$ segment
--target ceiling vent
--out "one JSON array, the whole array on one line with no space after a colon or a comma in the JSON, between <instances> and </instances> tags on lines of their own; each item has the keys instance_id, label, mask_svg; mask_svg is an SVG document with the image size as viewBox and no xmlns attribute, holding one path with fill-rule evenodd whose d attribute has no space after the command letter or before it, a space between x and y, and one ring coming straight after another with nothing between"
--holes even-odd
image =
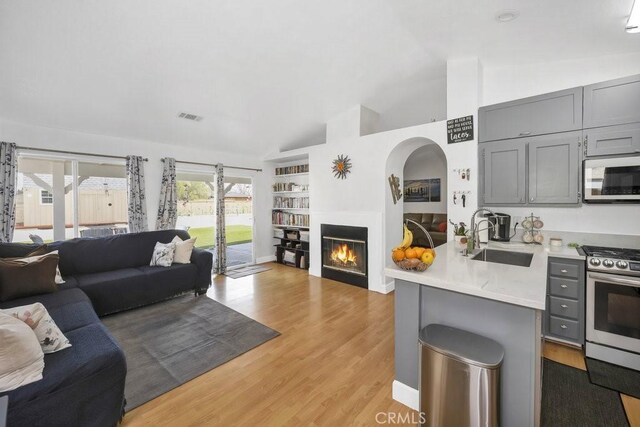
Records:
<instances>
[{"instance_id":1,"label":"ceiling vent","mask_svg":"<svg viewBox=\"0 0 640 427\"><path fill-rule=\"evenodd\" d=\"M182 112L178 114L178 118L182 118L187 120L196 121L200 121L204 118L201 116L199 116L194 114Z\"/></svg>"}]
</instances>

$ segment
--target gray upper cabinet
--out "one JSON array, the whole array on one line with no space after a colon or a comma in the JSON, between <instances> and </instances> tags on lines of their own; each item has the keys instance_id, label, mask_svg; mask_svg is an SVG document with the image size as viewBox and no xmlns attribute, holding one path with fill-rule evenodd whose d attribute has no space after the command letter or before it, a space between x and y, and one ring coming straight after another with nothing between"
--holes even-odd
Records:
<instances>
[{"instance_id":1,"label":"gray upper cabinet","mask_svg":"<svg viewBox=\"0 0 640 427\"><path fill-rule=\"evenodd\" d=\"M479 142L516 138L576 130L582 129L582 87L565 90L489 106L481 107L478 114L479 126Z\"/></svg>"},{"instance_id":2,"label":"gray upper cabinet","mask_svg":"<svg viewBox=\"0 0 640 427\"><path fill-rule=\"evenodd\" d=\"M584 128L590 128L618 125L636 122L640 122L640 75L636 75L628 77L594 84L584 87Z\"/></svg>"},{"instance_id":3,"label":"gray upper cabinet","mask_svg":"<svg viewBox=\"0 0 640 427\"><path fill-rule=\"evenodd\" d=\"M582 131L575 131L561 134L547 135L535 137L528 140L528 203L533 204L574 204L580 202L580 171L581 145Z\"/></svg>"},{"instance_id":4,"label":"gray upper cabinet","mask_svg":"<svg viewBox=\"0 0 640 427\"><path fill-rule=\"evenodd\" d=\"M518 204L525 203L526 192L525 188L526 164L526 143L522 140L517 141L501 141L482 144L479 148L479 152L481 167L481 193L483 197L483 204Z\"/></svg>"},{"instance_id":5,"label":"gray upper cabinet","mask_svg":"<svg viewBox=\"0 0 640 427\"><path fill-rule=\"evenodd\" d=\"M616 155L640 153L640 123L634 123L632 124L604 127L584 130L586 149L587 156L595 156Z\"/></svg>"}]
</instances>

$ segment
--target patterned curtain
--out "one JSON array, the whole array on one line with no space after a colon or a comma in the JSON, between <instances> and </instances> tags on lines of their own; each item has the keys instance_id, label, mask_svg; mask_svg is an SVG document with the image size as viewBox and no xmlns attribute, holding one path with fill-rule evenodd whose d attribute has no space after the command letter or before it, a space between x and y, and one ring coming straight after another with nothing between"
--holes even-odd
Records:
<instances>
[{"instance_id":1,"label":"patterned curtain","mask_svg":"<svg viewBox=\"0 0 640 427\"><path fill-rule=\"evenodd\" d=\"M170 229L174 229L177 221L177 189L175 163L175 158L163 158L164 163L159 205L157 214L156 227L157 230Z\"/></svg>"},{"instance_id":2,"label":"patterned curtain","mask_svg":"<svg viewBox=\"0 0 640 427\"><path fill-rule=\"evenodd\" d=\"M225 220L225 201L223 164L217 164L215 167L216 180L215 193L216 232L215 240L216 246L217 260L215 268L217 274L222 274L226 272L226 243Z\"/></svg>"},{"instance_id":3,"label":"patterned curtain","mask_svg":"<svg viewBox=\"0 0 640 427\"><path fill-rule=\"evenodd\" d=\"M0 208L2 209L0 220L0 242L11 242L15 226L15 211L16 207L15 198L16 174L17 165L16 144L14 143L1 142L0 145Z\"/></svg>"},{"instance_id":4,"label":"patterned curtain","mask_svg":"<svg viewBox=\"0 0 640 427\"><path fill-rule=\"evenodd\" d=\"M140 156L127 156L126 161L128 196L128 213L129 231L133 233L147 231L147 220L145 190L144 169L144 159Z\"/></svg>"}]
</instances>

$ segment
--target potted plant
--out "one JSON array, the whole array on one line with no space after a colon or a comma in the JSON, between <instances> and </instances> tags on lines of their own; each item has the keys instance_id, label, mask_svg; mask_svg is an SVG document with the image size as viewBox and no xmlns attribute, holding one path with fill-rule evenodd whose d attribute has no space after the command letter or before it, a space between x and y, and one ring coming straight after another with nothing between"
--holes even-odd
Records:
<instances>
[{"instance_id":1,"label":"potted plant","mask_svg":"<svg viewBox=\"0 0 640 427\"><path fill-rule=\"evenodd\" d=\"M454 223L453 221L449 220L449 222L453 225L454 229L454 238L456 242L460 245L462 245L466 244L467 240L466 239L467 228L465 223L464 222ZM461 240L464 238L464 241Z\"/></svg>"}]
</instances>

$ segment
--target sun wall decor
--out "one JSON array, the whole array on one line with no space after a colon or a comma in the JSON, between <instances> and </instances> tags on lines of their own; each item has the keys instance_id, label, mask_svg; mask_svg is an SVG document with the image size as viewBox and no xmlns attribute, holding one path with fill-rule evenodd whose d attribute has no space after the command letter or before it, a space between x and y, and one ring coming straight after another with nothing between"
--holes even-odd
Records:
<instances>
[{"instance_id":1,"label":"sun wall decor","mask_svg":"<svg viewBox=\"0 0 640 427\"><path fill-rule=\"evenodd\" d=\"M348 173L349 173L352 166L351 161L348 156L344 155L339 155L333 162L332 170L335 178L346 179Z\"/></svg>"}]
</instances>

